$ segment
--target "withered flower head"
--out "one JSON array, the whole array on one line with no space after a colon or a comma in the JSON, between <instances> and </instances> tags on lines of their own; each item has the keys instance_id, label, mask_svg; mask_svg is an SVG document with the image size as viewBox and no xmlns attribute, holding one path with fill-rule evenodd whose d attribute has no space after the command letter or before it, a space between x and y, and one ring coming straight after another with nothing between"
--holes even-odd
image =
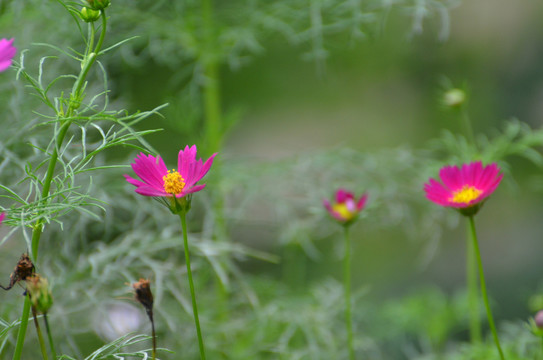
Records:
<instances>
[{"instance_id":1,"label":"withered flower head","mask_svg":"<svg viewBox=\"0 0 543 360\"><path fill-rule=\"evenodd\" d=\"M16 266L14 270L10 275L10 282L8 287L6 288L0 285L4 290L8 290L12 288L18 281L24 281L30 276L34 273L35 268L30 258L27 253L23 253Z\"/></svg>"},{"instance_id":2,"label":"withered flower head","mask_svg":"<svg viewBox=\"0 0 543 360\"><path fill-rule=\"evenodd\" d=\"M150 281L145 279L141 279L132 285L134 289L135 293L135 297L138 302L141 303L147 312L148 313L152 312L153 304L153 296L150 287Z\"/></svg>"}]
</instances>

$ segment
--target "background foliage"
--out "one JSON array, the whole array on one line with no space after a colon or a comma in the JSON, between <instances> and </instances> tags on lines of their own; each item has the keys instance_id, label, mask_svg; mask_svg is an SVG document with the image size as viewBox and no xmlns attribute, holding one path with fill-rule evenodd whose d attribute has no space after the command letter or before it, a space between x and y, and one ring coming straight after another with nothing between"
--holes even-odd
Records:
<instances>
[{"instance_id":1,"label":"background foliage","mask_svg":"<svg viewBox=\"0 0 543 360\"><path fill-rule=\"evenodd\" d=\"M539 5L531 2L481 1L466 3L428 0L380 1L231 1L218 3L208 12L201 1L117 1L111 5L107 46L137 36L101 58L101 69L90 74L88 93L102 94L96 102L104 106L106 88L108 111L150 111L168 102L161 112L135 125L135 131L163 130L145 137L146 143L131 142L157 151L171 164L182 146L195 143L204 156L220 148L218 162L206 178L207 190L195 196L189 222L204 336L214 359L346 359L341 312L340 262L342 253L337 226L328 219L320 202L340 186L371 194L368 208L354 230L355 344L361 357L375 359L489 359L493 347L468 345L464 294L464 227L457 214L439 209L424 199L421 185L445 163L464 161L475 156L500 163L508 179L480 213L479 224L485 268L509 359L532 359L539 355L538 339L530 333L528 299L539 291L540 220L541 106ZM80 148L66 147L65 170L74 202L62 202L62 209L76 209L60 218L51 215L41 247L40 271L52 282L55 301L50 317L61 352L76 358L108 358L109 354L137 352L151 345L145 337L115 339L131 331L149 333L142 310L134 306L128 284L143 276L152 279L160 346L176 353L159 352L161 358L197 358L178 224L158 203L135 195L121 175L132 170L105 166L130 163L137 151L128 146L105 150L94 158L91 187L87 173L77 175ZM12 70L0 76L0 101L2 112L0 183L16 190L24 199L33 197L33 170L40 174L44 148L50 143L50 127L41 126L46 109ZM44 81L79 71L77 64L42 43L82 51L81 35L75 22L57 2L29 1L0 1L0 37L14 37L28 72L38 77L41 58ZM27 248L27 213L13 210L0 250L0 270L6 280L20 254ZM450 84L466 88L470 98L468 111L477 134L477 150L468 145L456 113L444 111L439 99ZM0 310L0 358L11 355L22 299L19 288L2 294ZM74 126L72 141L97 150L108 128L102 118L89 134ZM210 83L216 84L219 125L215 132L209 129ZM0 205L9 210L14 202L4 197Z\"/></svg>"}]
</instances>

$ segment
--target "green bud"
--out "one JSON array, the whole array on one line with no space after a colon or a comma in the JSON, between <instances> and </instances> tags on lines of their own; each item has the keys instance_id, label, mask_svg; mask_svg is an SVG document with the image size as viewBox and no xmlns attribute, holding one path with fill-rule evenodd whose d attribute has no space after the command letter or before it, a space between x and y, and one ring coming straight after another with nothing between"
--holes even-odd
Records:
<instances>
[{"instance_id":1,"label":"green bud","mask_svg":"<svg viewBox=\"0 0 543 360\"><path fill-rule=\"evenodd\" d=\"M31 303L33 307L37 312L46 314L54 302L49 287L48 281L44 278L37 274L34 274L26 279L27 288L30 298Z\"/></svg>"},{"instance_id":2,"label":"green bud","mask_svg":"<svg viewBox=\"0 0 543 360\"><path fill-rule=\"evenodd\" d=\"M96 10L100 10L104 9L110 5L110 0L87 0L87 2L92 9Z\"/></svg>"},{"instance_id":3,"label":"green bud","mask_svg":"<svg viewBox=\"0 0 543 360\"><path fill-rule=\"evenodd\" d=\"M443 101L446 106L454 108L455 107L459 107L463 105L466 100L466 94L463 90L456 88L454 88L449 90L444 94Z\"/></svg>"},{"instance_id":4,"label":"green bud","mask_svg":"<svg viewBox=\"0 0 543 360\"><path fill-rule=\"evenodd\" d=\"M88 23L94 22L98 20L100 17L100 12L99 10L95 10L85 7L83 7L79 14L80 18L84 21Z\"/></svg>"}]
</instances>

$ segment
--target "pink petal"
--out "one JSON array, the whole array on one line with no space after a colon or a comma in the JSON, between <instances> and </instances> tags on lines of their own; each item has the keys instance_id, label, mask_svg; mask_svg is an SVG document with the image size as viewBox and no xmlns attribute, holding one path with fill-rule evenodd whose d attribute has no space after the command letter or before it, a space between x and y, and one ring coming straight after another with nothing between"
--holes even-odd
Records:
<instances>
[{"instance_id":1,"label":"pink petal","mask_svg":"<svg viewBox=\"0 0 543 360\"><path fill-rule=\"evenodd\" d=\"M155 158L154 156L150 155L147 156L141 152L132 165L134 172L146 183L158 189L163 189L164 182L163 178L167 173L167 169L163 161L159 156Z\"/></svg>"},{"instance_id":2,"label":"pink petal","mask_svg":"<svg viewBox=\"0 0 543 360\"><path fill-rule=\"evenodd\" d=\"M359 200L357 204L357 210L360 211L364 208L368 198L368 194L364 193L362 196Z\"/></svg>"},{"instance_id":3,"label":"pink petal","mask_svg":"<svg viewBox=\"0 0 543 360\"><path fill-rule=\"evenodd\" d=\"M0 225L2 223L4 219L6 214L5 213L1 213L0 216Z\"/></svg>"},{"instance_id":4,"label":"pink petal","mask_svg":"<svg viewBox=\"0 0 543 360\"><path fill-rule=\"evenodd\" d=\"M351 199L355 196L351 193L342 188L341 188L337 190L336 195L336 202L338 203L342 203L346 201L347 199Z\"/></svg>"},{"instance_id":5,"label":"pink petal","mask_svg":"<svg viewBox=\"0 0 543 360\"><path fill-rule=\"evenodd\" d=\"M453 191L462 187L463 185L463 181L461 171L458 167L454 166L445 166L439 171L439 176L443 183L446 188Z\"/></svg>"},{"instance_id":6,"label":"pink petal","mask_svg":"<svg viewBox=\"0 0 543 360\"><path fill-rule=\"evenodd\" d=\"M0 72L5 70L10 67L12 63L12 59L15 55L16 53L16 49L12 44L14 40L12 39L9 40L5 39L1 39L0 42Z\"/></svg>"},{"instance_id":7,"label":"pink petal","mask_svg":"<svg viewBox=\"0 0 543 360\"><path fill-rule=\"evenodd\" d=\"M189 194L191 194L200 191L206 187L206 184L200 184L187 189L187 190L184 189L182 193L177 195L177 197L183 197Z\"/></svg>"},{"instance_id":8,"label":"pink petal","mask_svg":"<svg viewBox=\"0 0 543 360\"><path fill-rule=\"evenodd\" d=\"M193 168L196 161L196 157L197 149L194 144L191 148L187 145L184 150L180 150L178 156L178 171L184 179L186 183L189 183L192 179Z\"/></svg>"}]
</instances>

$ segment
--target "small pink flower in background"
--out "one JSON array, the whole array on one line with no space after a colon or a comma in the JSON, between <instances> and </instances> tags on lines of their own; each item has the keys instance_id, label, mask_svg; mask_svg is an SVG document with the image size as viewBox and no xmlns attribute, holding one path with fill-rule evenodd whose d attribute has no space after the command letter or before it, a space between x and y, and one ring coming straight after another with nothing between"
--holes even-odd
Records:
<instances>
[{"instance_id":1,"label":"small pink flower in background","mask_svg":"<svg viewBox=\"0 0 543 360\"><path fill-rule=\"evenodd\" d=\"M5 213L1 213L0 216L0 225L1 225L5 217Z\"/></svg>"},{"instance_id":2,"label":"small pink flower in background","mask_svg":"<svg viewBox=\"0 0 543 360\"><path fill-rule=\"evenodd\" d=\"M478 210L480 206L497 188L503 176L500 172L500 168L494 163L483 167L481 160L467 164L463 164L461 167L455 166L446 166L441 169L439 175L441 182L431 178L428 182L424 184L424 190L428 199L436 204L447 207L452 207L460 210L466 215L472 215ZM475 210L466 212L467 209Z\"/></svg>"},{"instance_id":3,"label":"small pink flower in background","mask_svg":"<svg viewBox=\"0 0 543 360\"><path fill-rule=\"evenodd\" d=\"M10 67L12 62L12 58L16 55L16 48L12 45L14 39L8 40L4 38L0 40L0 72L4 71Z\"/></svg>"},{"instance_id":4,"label":"small pink flower in background","mask_svg":"<svg viewBox=\"0 0 543 360\"><path fill-rule=\"evenodd\" d=\"M324 199L323 203L330 215L340 222L346 224L350 224L354 220L355 220L358 214L364 207L366 203L368 195L364 193L358 201L355 198L353 194L343 189L337 190L334 203L330 203L328 200Z\"/></svg>"},{"instance_id":5,"label":"small pink flower in background","mask_svg":"<svg viewBox=\"0 0 543 360\"><path fill-rule=\"evenodd\" d=\"M151 155L139 154L131 165L134 171L141 181L133 178L128 175L124 175L127 181L136 187L135 191L139 194L146 196L159 197L171 197L182 198L188 195L202 190L206 185L204 184L196 185L208 172L216 155L214 153L204 164L201 159L196 160L197 147L194 144L192 147L186 146L184 150L179 150L177 169L168 170L164 162L160 156L155 157Z\"/></svg>"}]
</instances>

